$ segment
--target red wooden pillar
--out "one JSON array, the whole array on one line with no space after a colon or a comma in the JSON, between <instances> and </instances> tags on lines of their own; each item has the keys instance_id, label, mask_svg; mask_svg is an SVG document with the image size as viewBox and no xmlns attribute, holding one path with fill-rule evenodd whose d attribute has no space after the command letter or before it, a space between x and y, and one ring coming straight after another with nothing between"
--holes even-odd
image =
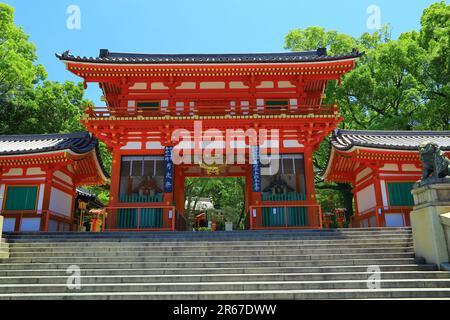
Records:
<instances>
[{"instance_id":1,"label":"red wooden pillar","mask_svg":"<svg viewBox=\"0 0 450 320\"><path fill-rule=\"evenodd\" d=\"M109 202L111 207L116 207L119 203L119 195L120 177L121 159L121 155L119 149L114 148L112 154L111 176L110 181L110 197Z\"/></svg>"},{"instance_id":2,"label":"red wooden pillar","mask_svg":"<svg viewBox=\"0 0 450 320\"><path fill-rule=\"evenodd\" d=\"M361 227L360 223L359 212L357 193L356 191L355 193L356 180L354 180L352 184L353 186L353 197L355 205L355 209L353 223L353 227L359 228Z\"/></svg>"},{"instance_id":3,"label":"red wooden pillar","mask_svg":"<svg viewBox=\"0 0 450 320\"><path fill-rule=\"evenodd\" d=\"M315 180L313 164L313 153L311 148L306 148L304 154L305 169L306 189L306 201L310 204L315 204L317 203L316 199L315 188Z\"/></svg>"},{"instance_id":4,"label":"red wooden pillar","mask_svg":"<svg viewBox=\"0 0 450 320\"><path fill-rule=\"evenodd\" d=\"M306 205L317 205L316 195L315 188L315 177L313 163L313 152L311 147L307 147L304 152L305 177L306 183ZM320 219L319 215L320 213L317 207L308 207L307 211L308 213L308 223L310 227L320 227Z\"/></svg>"},{"instance_id":5,"label":"red wooden pillar","mask_svg":"<svg viewBox=\"0 0 450 320\"><path fill-rule=\"evenodd\" d=\"M382 194L381 187L381 182L378 170L374 170L373 175L374 187L375 191L376 209L375 211L377 227L381 227L384 226L384 220L382 214L381 216L379 210L382 210L383 206Z\"/></svg>"},{"instance_id":6,"label":"red wooden pillar","mask_svg":"<svg viewBox=\"0 0 450 320\"><path fill-rule=\"evenodd\" d=\"M176 208L179 214L184 215L185 203L185 191L184 187L185 183L185 177L183 173L182 167L179 165L175 165L174 168L174 199Z\"/></svg>"},{"instance_id":7,"label":"red wooden pillar","mask_svg":"<svg viewBox=\"0 0 450 320\"><path fill-rule=\"evenodd\" d=\"M44 192L42 205L41 212L41 221L40 228L41 232L47 232L48 230L48 221L49 211L51 192L53 181L53 176L54 168L50 167L44 169L46 172L46 176L44 186Z\"/></svg>"},{"instance_id":8,"label":"red wooden pillar","mask_svg":"<svg viewBox=\"0 0 450 320\"><path fill-rule=\"evenodd\" d=\"M74 222L75 208L76 193L76 189L74 186L72 192L71 210L70 225L70 230L68 231L78 231L78 226L75 226Z\"/></svg>"}]
</instances>

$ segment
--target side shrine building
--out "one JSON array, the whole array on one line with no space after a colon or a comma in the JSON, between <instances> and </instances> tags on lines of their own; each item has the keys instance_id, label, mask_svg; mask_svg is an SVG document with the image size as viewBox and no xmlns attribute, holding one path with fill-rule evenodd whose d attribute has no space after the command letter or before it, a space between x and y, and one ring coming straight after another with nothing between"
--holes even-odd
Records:
<instances>
[{"instance_id":1,"label":"side shrine building","mask_svg":"<svg viewBox=\"0 0 450 320\"><path fill-rule=\"evenodd\" d=\"M272 228L321 228L321 211L315 197L314 175L312 161L313 153L322 141L343 120L337 105L326 105L322 103L325 86L332 80L340 81L340 77L354 68L360 53L356 51L340 56L329 56L324 48L308 52L249 54L149 54L117 53L102 49L98 57L79 57L66 52L57 56L72 73L82 78L85 84L96 83L100 86L106 106L88 109L82 123L93 135L107 144L113 155L110 196L110 205L104 226L106 230L167 230L184 229L184 182L186 177L245 177L246 185L247 227L251 229Z\"/></svg>"},{"instance_id":2,"label":"side shrine building","mask_svg":"<svg viewBox=\"0 0 450 320\"><path fill-rule=\"evenodd\" d=\"M74 216L77 194L77 186L84 185L100 185L105 183L107 179L99 155L98 140L85 131L80 133L57 134L0 136L0 214L4 217L3 232L74 231L77 224Z\"/></svg>"},{"instance_id":3,"label":"side shrine building","mask_svg":"<svg viewBox=\"0 0 450 320\"><path fill-rule=\"evenodd\" d=\"M324 176L325 180L343 183L351 183L353 187L355 214L352 227L387 227L410 226L410 213L414 205L411 190L413 186L422 176L422 170L418 146L422 143L430 141L436 143L449 157L450 153L450 131L366 131L334 130L330 141L331 149L328 163Z\"/></svg>"}]
</instances>

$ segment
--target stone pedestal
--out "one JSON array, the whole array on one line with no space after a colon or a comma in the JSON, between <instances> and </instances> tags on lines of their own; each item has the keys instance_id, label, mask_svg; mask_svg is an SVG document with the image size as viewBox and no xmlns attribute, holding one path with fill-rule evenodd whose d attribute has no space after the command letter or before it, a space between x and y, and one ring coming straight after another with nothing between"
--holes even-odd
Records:
<instances>
[{"instance_id":1,"label":"stone pedestal","mask_svg":"<svg viewBox=\"0 0 450 320\"><path fill-rule=\"evenodd\" d=\"M414 242L414 246L416 257L425 259L427 263L435 263L439 268L443 264L449 262L449 247L446 227L443 223L441 216L450 212L450 183L438 183L434 184L427 184L416 188L411 191L414 198L415 205L411 215L411 222Z\"/></svg>"}]
</instances>

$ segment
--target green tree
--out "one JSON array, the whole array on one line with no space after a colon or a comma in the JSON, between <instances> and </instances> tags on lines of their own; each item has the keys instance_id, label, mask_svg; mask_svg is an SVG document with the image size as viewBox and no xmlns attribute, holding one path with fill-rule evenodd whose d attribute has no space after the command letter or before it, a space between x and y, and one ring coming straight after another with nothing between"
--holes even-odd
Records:
<instances>
[{"instance_id":1,"label":"green tree","mask_svg":"<svg viewBox=\"0 0 450 320\"><path fill-rule=\"evenodd\" d=\"M68 81L61 83L46 80L47 75L43 66L37 62L36 48L22 28L15 25L14 20L14 8L0 2L0 134L41 133L71 132L84 130L79 121L85 108L91 103L83 98L84 91L81 83L77 84Z\"/></svg>"},{"instance_id":2,"label":"green tree","mask_svg":"<svg viewBox=\"0 0 450 320\"><path fill-rule=\"evenodd\" d=\"M450 123L449 93L450 59L449 49L450 45L450 6L441 1L425 9L421 21L421 28L419 32L412 31L401 34L397 40L392 39L389 25L373 33L365 33L357 38L332 30L328 31L320 27L290 30L285 39L285 48L295 51L311 50L326 46L329 53L335 55L346 53L355 48L365 53L354 70L343 76L341 86L334 82L329 83L326 90L326 97L324 103L338 103L345 118L340 127L350 129L399 130L448 130ZM319 201L329 207L331 201L335 201L335 206L345 206L351 211L351 187L346 184L324 183L318 173L316 177ZM326 166L329 150L328 141L325 141L316 152L314 162L318 172ZM338 190L340 195L334 195L329 191Z\"/></svg>"},{"instance_id":3,"label":"green tree","mask_svg":"<svg viewBox=\"0 0 450 320\"><path fill-rule=\"evenodd\" d=\"M82 83L75 83L68 81L62 83L46 80L47 75L43 66L37 62L36 48L22 28L15 25L14 20L14 8L0 2L0 134L27 134L60 133L83 131L84 129L80 122L84 109L93 103L83 98L84 92ZM101 143L100 151L106 170L110 172L111 160L111 155L105 146ZM109 186L88 188L99 196L102 201L107 202Z\"/></svg>"},{"instance_id":4,"label":"green tree","mask_svg":"<svg viewBox=\"0 0 450 320\"><path fill-rule=\"evenodd\" d=\"M195 214L196 203L200 197L205 197L209 198L213 201L215 209L219 210L224 216L225 220L233 222L234 226L238 226L243 222L243 218L245 214L245 179L240 177L236 178L187 178L185 184L185 192L187 204L185 215L190 222L192 222Z\"/></svg>"}]
</instances>

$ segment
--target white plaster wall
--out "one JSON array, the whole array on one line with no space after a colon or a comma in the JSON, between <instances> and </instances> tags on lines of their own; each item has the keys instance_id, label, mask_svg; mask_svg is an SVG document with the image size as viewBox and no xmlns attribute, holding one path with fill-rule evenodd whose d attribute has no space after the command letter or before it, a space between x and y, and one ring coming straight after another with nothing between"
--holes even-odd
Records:
<instances>
[{"instance_id":1,"label":"white plaster wall","mask_svg":"<svg viewBox=\"0 0 450 320\"><path fill-rule=\"evenodd\" d=\"M284 140L283 143L284 147L287 148L300 148L304 147L304 145L299 143L297 140Z\"/></svg>"},{"instance_id":2,"label":"white plaster wall","mask_svg":"<svg viewBox=\"0 0 450 320\"><path fill-rule=\"evenodd\" d=\"M225 87L225 83L223 82L201 82L200 85L200 89L224 89Z\"/></svg>"},{"instance_id":3,"label":"white plaster wall","mask_svg":"<svg viewBox=\"0 0 450 320\"><path fill-rule=\"evenodd\" d=\"M386 227L403 227L403 218L402 214L398 213L398 214L393 213L395 214L385 214Z\"/></svg>"},{"instance_id":4,"label":"white plaster wall","mask_svg":"<svg viewBox=\"0 0 450 320\"><path fill-rule=\"evenodd\" d=\"M4 218L3 225L3 232L14 232L15 227L15 223L16 219L14 218Z\"/></svg>"},{"instance_id":5,"label":"white plaster wall","mask_svg":"<svg viewBox=\"0 0 450 320\"><path fill-rule=\"evenodd\" d=\"M278 81L278 87L281 88L295 88L295 86L289 81Z\"/></svg>"},{"instance_id":6,"label":"white plaster wall","mask_svg":"<svg viewBox=\"0 0 450 320\"><path fill-rule=\"evenodd\" d=\"M0 209L3 208L3 202L5 194L5 185L3 184L1 185L0 186Z\"/></svg>"},{"instance_id":7,"label":"white plaster wall","mask_svg":"<svg viewBox=\"0 0 450 320\"><path fill-rule=\"evenodd\" d=\"M20 231L23 232L35 232L40 230L40 223L41 219L39 218L23 218L21 221Z\"/></svg>"},{"instance_id":8,"label":"white plaster wall","mask_svg":"<svg viewBox=\"0 0 450 320\"><path fill-rule=\"evenodd\" d=\"M140 142L128 142L125 146L121 147L121 150L140 150L142 147L142 143Z\"/></svg>"},{"instance_id":9,"label":"white plaster wall","mask_svg":"<svg viewBox=\"0 0 450 320\"><path fill-rule=\"evenodd\" d=\"M244 89L249 87L247 86L241 81L232 81L229 83L229 87L232 89Z\"/></svg>"},{"instance_id":10,"label":"white plaster wall","mask_svg":"<svg viewBox=\"0 0 450 320\"><path fill-rule=\"evenodd\" d=\"M399 169L397 164L385 164L381 169L381 170L392 171L398 171Z\"/></svg>"},{"instance_id":11,"label":"white plaster wall","mask_svg":"<svg viewBox=\"0 0 450 320\"><path fill-rule=\"evenodd\" d=\"M150 141L152 142L147 142L146 145L146 149L151 150L159 150L164 149L164 148L160 142L154 141Z\"/></svg>"},{"instance_id":12,"label":"white plaster wall","mask_svg":"<svg viewBox=\"0 0 450 320\"><path fill-rule=\"evenodd\" d=\"M42 168L28 168L26 174L29 175L42 175L46 173L40 169Z\"/></svg>"},{"instance_id":13,"label":"white plaster wall","mask_svg":"<svg viewBox=\"0 0 450 320\"><path fill-rule=\"evenodd\" d=\"M45 188L45 184L40 184L39 189L38 201L37 210L42 210L44 194Z\"/></svg>"},{"instance_id":14,"label":"white plaster wall","mask_svg":"<svg viewBox=\"0 0 450 320\"><path fill-rule=\"evenodd\" d=\"M361 172L357 174L356 178L356 182L358 182L363 178L367 177L368 174L372 173L372 170L370 168L366 168L361 171Z\"/></svg>"},{"instance_id":15,"label":"white plaster wall","mask_svg":"<svg viewBox=\"0 0 450 320\"><path fill-rule=\"evenodd\" d=\"M357 192L356 196L358 203L358 209L360 213L373 208L375 207L376 203L375 191L374 184L372 184Z\"/></svg>"},{"instance_id":16,"label":"white plaster wall","mask_svg":"<svg viewBox=\"0 0 450 320\"><path fill-rule=\"evenodd\" d=\"M403 164L402 166L402 170L405 171L412 171L421 172L421 169L417 168L414 164Z\"/></svg>"},{"instance_id":17,"label":"white plaster wall","mask_svg":"<svg viewBox=\"0 0 450 320\"><path fill-rule=\"evenodd\" d=\"M194 82L183 82L181 85L176 88L177 89L195 89L196 87L196 83Z\"/></svg>"},{"instance_id":18,"label":"white plaster wall","mask_svg":"<svg viewBox=\"0 0 450 320\"><path fill-rule=\"evenodd\" d=\"M151 83L151 90L162 90L169 89L168 87L163 84L165 83L159 82L153 82L155 83Z\"/></svg>"},{"instance_id":19,"label":"white plaster wall","mask_svg":"<svg viewBox=\"0 0 450 320\"><path fill-rule=\"evenodd\" d=\"M71 185L72 185L73 182L71 177L60 171L55 171L54 174L54 176L58 178Z\"/></svg>"},{"instance_id":20,"label":"white plaster wall","mask_svg":"<svg viewBox=\"0 0 450 320\"><path fill-rule=\"evenodd\" d=\"M67 217L71 217L72 205L72 197L71 195L52 187L51 192L50 199L50 203L49 207L50 211L61 214Z\"/></svg>"},{"instance_id":21,"label":"white plaster wall","mask_svg":"<svg viewBox=\"0 0 450 320\"><path fill-rule=\"evenodd\" d=\"M386 191L386 184L385 180L381 180L380 182L382 197L383 204L386 208L388 205L388 199Z\"/></svg>"},{"instance_id":22,"label":"white plaster wall","mask_svg":"<svg viewBox=\"0 0 450 320\"><path fill-rule=\"evenodd\" d=\"M11 176L22 175L23 173L23 169L17 168L13 168L11 169L2 175L5 176Z\"/></svg>"},{"instance_id":23,"label":"white plaster wall","mask_svg":"<svg viewBox=\"0 0 450 320\"><path fill-rule=\"evenodd\" d=\"M143 82L138 82L134 83L134 85L129 87L129 89L134 90L146 90L147 88L147 83Z\"/></svg>"},{"instance_id":24,"label":"white plaster wall","mask_svg":"<svg viewBox=\"0 0 450 320\"><path fill-rule=\"evenodd\" d=\"M274 82L272 81L262 81L261 84L256 87L257 88L274 88Z\"/></svg>"}]
</instances>

